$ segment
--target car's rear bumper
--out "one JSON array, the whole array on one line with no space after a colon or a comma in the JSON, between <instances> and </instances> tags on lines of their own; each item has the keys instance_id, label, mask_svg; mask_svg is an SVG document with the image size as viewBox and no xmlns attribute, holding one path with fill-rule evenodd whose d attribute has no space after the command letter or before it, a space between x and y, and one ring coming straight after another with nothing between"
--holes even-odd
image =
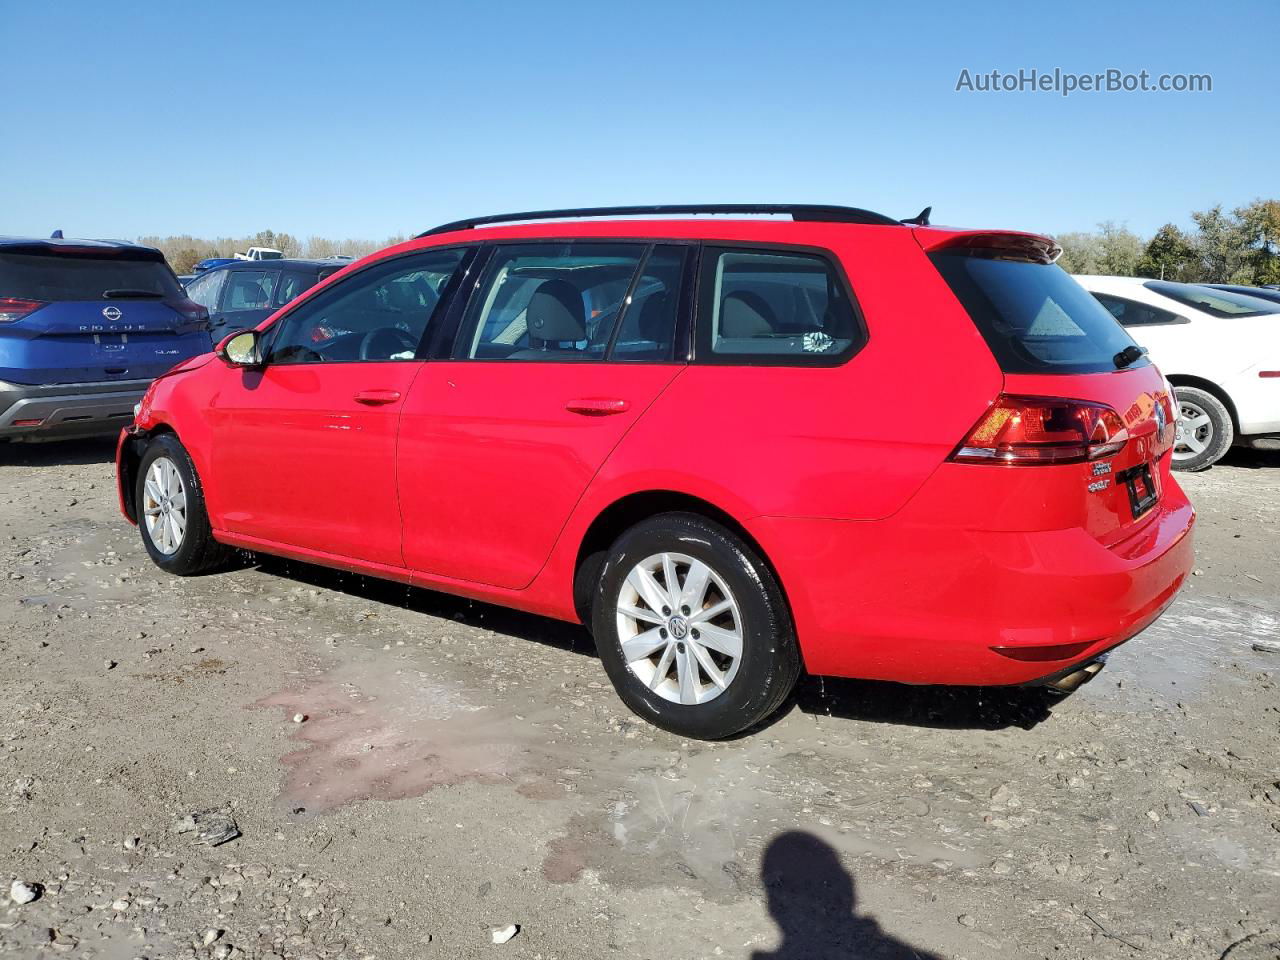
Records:
<instances>
[{"instance_id":1,"label":"car's rear bumper","mask_svg":"<svg viewBox=\"0 0 1280 960\"><path fill-rule=\"evenodd\" d=\"M147 390L151 380L119 381L44 385L27 385L0 381L0 438L19 439L49 439L81 436L112 435L131 420L133 408Z\"/></svg>"},{"instance_id":2,"label":"car's rear bumper","mask_svg":"<svg viewBox=\"0 0 1280 960\"><path fill-rule=\"evenodd\" d=\"M1161 501L1135 532L1108 547L1080 528L1040 531L985 531L957 527L942 528L913 522L909 511L880 522L854 522L760 518L752 524L768 554L776 560L791 603L806 668L812 673L926 684L1004 685L1029 683L1057 675L1133 637L1157 619L1173 599L1192 567L1194 510L1180 488L1170 482Z\"/></svg>"}]
</instances>

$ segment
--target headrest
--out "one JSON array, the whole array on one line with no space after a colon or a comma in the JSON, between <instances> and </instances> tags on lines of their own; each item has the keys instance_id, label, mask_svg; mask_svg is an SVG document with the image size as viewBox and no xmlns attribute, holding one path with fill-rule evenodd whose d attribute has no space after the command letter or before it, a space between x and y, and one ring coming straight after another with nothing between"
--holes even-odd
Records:
<instances>
[{"instance_id":1,"label":"headrest","mask_svg":"<svg viewBox=\"0 0 1280 960\"><path fill-rule=\"evenodd\" d=\"M749 291L737 291L725 296L722 302L719 333L721 337L738 339L768 336L774 332L774 324L770 321L773 313L767 302L759 295Z\"/></svg>"},{"instance_id":2,"label":"headrest","mask_svg":"<svg viewBox=\"0 0 1280 960\"><path fill-rule=\"evenodd\" d=\"M586 339L585 310L582 294L571 284L564 279L548 279L541 283L531 297L526 312L526 319L531 346L537 341L546 342L576 342Z\"/></svg>"}]
</instances>

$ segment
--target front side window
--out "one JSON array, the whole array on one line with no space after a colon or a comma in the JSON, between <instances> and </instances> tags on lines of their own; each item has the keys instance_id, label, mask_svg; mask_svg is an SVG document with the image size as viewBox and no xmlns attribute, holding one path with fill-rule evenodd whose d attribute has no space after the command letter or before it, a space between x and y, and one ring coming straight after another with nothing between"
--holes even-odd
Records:
<instances>
[{"instance_id":1,"label":"front side window","mask_svg":"<svg viewBox=\"0 0 1280 960\"><path fill-rule=\"evenodd\" d=\"M705 362L773 362L807 364L840 361L863 341L858 314L837 271L827 258L810 253L712 248L704 251L701 270L698 321L698 357Z\"/></svg>"},{"instance_id":2,"label":"front side window","mask_svg":"<svg viewBox=\"0 0 1280 960\"><path fill-rule=\"evenodd\" d=\"M1124 326L1143 326L1179 323L1180 319L1176 314L1153 306L1114 296L1095 292L1093 296Z\"/></svg>"},{"instance_id":3,"label":"front side window","mask_svg":"<svg viewBox=\"0 0 1280 960\"><path fill-rule=\"evenodd\" d=\"M326 289L284 317L270 349L269 364L405 360L414 360L430 321L466 251L460 248L449 248L396 258L366 269Z\"/></svg>"},{"instance_id":4,"label":"front side window","mask_svg":"<svg viewBox=\"0 0 1280 960\"><path fill-rule=\"evenodd\" d=\"M641 244L572 242L503 245L496 248L469 306L455 352L456 358L556 362L604 359L631 285L647 249Z\"/></svg>"},{"instance_id":5,"label":"front side window","mask_svg":"<svg viewBox=\"0 0 1280 960\"><path fill-rule=\"evenodd\" d=\"M227 271L230 277L223 300L222 309L227 312L266 309L270 307L272 295L279 276L279 271L241 270L243 271Z\"/></svg>"}]
</instances>

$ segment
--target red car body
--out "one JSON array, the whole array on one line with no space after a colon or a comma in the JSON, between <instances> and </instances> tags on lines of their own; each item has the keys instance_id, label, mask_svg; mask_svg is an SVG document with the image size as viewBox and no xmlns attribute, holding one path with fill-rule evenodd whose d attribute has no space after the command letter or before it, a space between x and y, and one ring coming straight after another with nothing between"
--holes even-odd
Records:
<instances>
[{"instance_id":1,"label":"red car body","mask_svg":"<svg viewBox=\"0 0 1280 960\"><path fill-rule=\"evenodd\" d=\"M383 260L430 247L540 239L646 239L820 250L840 264L866 321L866 342L844 362L829 366L669 363L510 363L447 359L236 368L211 355L189 361L154 383L120 445L121 509L134 522L135 439L176 432L201 478L214 538L225 544L392 579L570 621L582 619L574 584L587 546L625 521L674 504L731 523L760 549L783 588L806 669L811 673L920 683L1021 684L1060 674L1139 633L1169 605L1192 565L1193 509L1170 471L1173 410L1163 376L1149 363L1088 374L1006 374L963 304L929 258L940 249L1050 243L1024 234L864 224L705 219L524 224L423 236L351 265L260 325L264 331L326 289ZM1109 408L1124 421L1127 442L1105 460L1031 465L965 462L956 451L1004 396L1067 398ZM1138 510L1120 474L1145 464L1156 501Z\"/></svg>"}]
</instances>

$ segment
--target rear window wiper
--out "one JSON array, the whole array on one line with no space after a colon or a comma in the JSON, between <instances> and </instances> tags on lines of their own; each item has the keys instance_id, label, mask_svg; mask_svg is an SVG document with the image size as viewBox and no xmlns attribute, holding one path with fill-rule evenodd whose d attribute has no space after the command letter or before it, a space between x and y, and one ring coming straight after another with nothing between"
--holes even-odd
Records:
<instances>
[{"instance_id":1,"label":"rear window wiper","mask_svg":"<svg viewBox=\"0 0 1280 960\"><path fill-rule=\"evenodd\" d=\"M1134 345L1130 345L1114 355L1113 360L1117 369L1123 369L1130 366L1148 353L1147 348Z\"/></svg>"},{"instance_id":2,"label":"rear window wiper","mask_svg":"<svg viewBox=\"0 0 1280 960\"><path fill-rule=\"evenodd\" d=\"M138 299L142 298L163 299L165 294L152 290L128 288L115 288L103 291L102 296L106 299Z\"/></svg>"}]
</instances>

